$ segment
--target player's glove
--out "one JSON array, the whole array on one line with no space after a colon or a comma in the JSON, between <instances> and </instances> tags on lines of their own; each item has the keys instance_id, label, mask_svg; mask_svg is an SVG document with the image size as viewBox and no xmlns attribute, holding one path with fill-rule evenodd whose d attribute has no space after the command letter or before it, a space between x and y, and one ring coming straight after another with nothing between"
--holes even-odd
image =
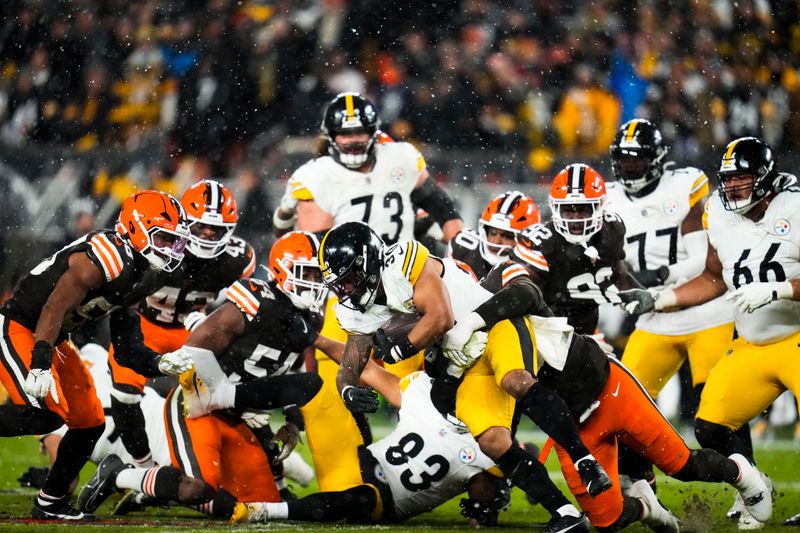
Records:
<instances>
[{"instance_id":1,"label":"player's glove","mask_svg":"<svg viewBox=\"0 0 800 533\"><path fill-rule=\"evenodd\" d=\"M348 385L341 391L341 396L347 408L351 411L357 413L364 413L375 412L379 406L378 395L372 390L365 387L359 387Z\"/></svg>"},{"instance_id":2,"label":"player's glove","mask_svg":"<svg viewBox=\"0 0 800 533\"><path fill-rule=\"evenodd\" d=\"M653 270L644 270L631 272L634 278L644 287L662 286L669 276L669 267L663 265L658 268Z\"/></svg>"},{"instance_id":3,"label":"player's glove","mask_svg":"<svg viewBox=\"0 0 800 533\"><path fill-rule=\"evenodd\" d=\"M291 422L287 422L279 428L272 440L274 443L282 443L280 452L273 461L273 464L278 464L283 462L292 452L300 441L300 430L296 425Z\"/></svg>"},{"instance_id":4,"label":"player's glove","mask_svg":"<svg viewBox=\"0 0 800 533\"><path fill-rule=\"evenodd\" d=\"M373 335L372 339L375 357L381 359L386 363L391 364L407 359L419 352L409 340L408 337L404 337L397 342L395 342L387 336L383 329L379 328Z\"/></svg>"},{"instance_id":5,"label":"player's glove","mask_svg":"<svg viewBox=\"0 0 800 533\"><path fill-rule=\"evenodd\" d=\"M733 303L734 306L742 313L750 313L774 301L781 299L791 299L793 296L793 288L791 282L787 281L783 282L758 282L745 285L734 291L727 293L725 298Z\"/></svg>"},{"instance_id":6,"label":"player's glove","mask_svg":"<svg viewBox=\"0 0 800 533\"><path fill-rule=\"evenodd\" d=\"M444 356L455 364L464 369L471 367L482 355L486 347L488 340L488 334L483 331L474 331L467 342L462 349L453 350L443 349Z\"/></svg>"},{"instance_id":7,"label":"player's glove","mask_svg":"<svg viewBox=\"0 0 800 533\"><path fill-rule=\"evenodd\" d=\"M269 412L265 410L248 410L250 411L245 411L241 414L241 418L249 428L256 429L263 428L269 424L271 417Z\"/></svg>"},{"instance_id":8,"label":"player's glove","mask_svg":"<svg viewBox=\"0 0 800 533\"><path fill-rule=\"evenodd\" d=\"M493 526L497 525L497 512L488 506L473 498L462 498L460 501L461 515L470 520L475 522L481 526Z\"/></svg>"},{"instance_id":9,"label":"player's glove","mask_svg":"<svg viewBox=\"0 0 800 533\"><path fill-rule=\"evenodd\" d=\"M177 350L163 355L159 358L158 368L161 373L167 375L180 375L192 368L193 362L191 355L181 348Z\"/></svg>"},{"instance_id":10,"label":"player's glove","mask_svg":"<svg viewBox=\"0 0 800 533\"><path fill-rule=\"evenodd\" d=\"M31 368L23 385L23 389L25 393L38 399L43 399L51 392L56 403L59 402L55 381L51 371L53 348L47 341L40 340L35 343L31 353Z\"/></svg>"},{"instance_id":11,"label":"player's glove","mask_svg":"<svg viewBox=\"0 0 800 533\"><path fill-rule=\"evenodd\" d=\"M34 467L32 466L17 479L21 487L30 487L40 489L44 486L45 481L49 473L49 467Z\"/></svg>"},{"instance_id":12,"label":"player's glove","mask_svg":"<svg viewBox=\"0 0 800 533\"><path fill-rule=\"evenodd\" d=\"M186 315L183 321L184 328L188 331L193 331L201 324L206 320L207 316L206 314L200 311L193 311Z\"/></svg>"},{"instance_id":13,"label":"player's glove","mask_svg":"<svg viewBox=\"0 0 800 533\"><path fill-rule=\"evenodd\" d=\"M475 331L485 327L486 324L483 318L476 312L471 312L456 323L444 336L442 340L442 346L443 350L462 350L469 341Z\"/></svg>"},{"instance_id":14,"label":"player's glove","mask_svg":"<svg viewBox=\"0 0 800 533\"><path fill-rule=\"evenodd\" d=\"M674 293L671 289L667 289L659 291L652 289L629 289L631 290L620 291L619 296L622 302L622 306L628 314L636 315L640 315L654 311L660 311L666 308L676 305L676 298Z\"/></svg>"}]
</instances>

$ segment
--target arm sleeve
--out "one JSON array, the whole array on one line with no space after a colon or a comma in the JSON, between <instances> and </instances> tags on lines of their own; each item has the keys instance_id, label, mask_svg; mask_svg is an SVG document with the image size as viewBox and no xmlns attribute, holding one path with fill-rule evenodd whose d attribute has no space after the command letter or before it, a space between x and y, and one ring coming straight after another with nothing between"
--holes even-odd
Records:
<instances>
[{"instance_id":1,"label":"arm sleeve","mask_svg":"<svg viewBox=\"0 0 800 533\"><path fill-rule=\"evenodd\" d=\"M159 354L146 346L140 325L140 317L134 309L128 308L123 308L112 313L110 317L110 327L111 341L114 346L115 352L114 357L119 364L132 370L146 377L157 377L162 375L158 368Z\"/></svg>"},{"instance_id":2,"label":"arm sleeve","mask_svg":"<svg viewBox=\"0 0 800 533\"><path fill-rule=\"evenodd\" d=\"M488 329L503 320L531 314L543 316L553 316L552 312L545 303L541 291L531 279L519 277L501 289L488 300L474 310L485 322Z\"/></svg>"},{"instance_id":3,"label":"arm sleeve","mask_svg":"<svg viewBox=\"0 0 800 533\"><path fill-rule=\"evenodd\" d=\"M461 219L453 199L429 177L424 181L422 185L411 192L411 197L412 203L426 211L435 222L442 226L450 220L457 219Z\"/></svg>"},{"instance_id":4,"label":"arm sleeve","mask_svg":"<svg viewBox=\"0 0 800 533\"><path fill-rule=\"evenodd\" d=\"M695 231L682 236L688 257L684 260L669 266L669 275L666 280L667 284L675 283L681 280L690 280L704 271L708 245L708 237L706 231Z\"/></svg>"}]
</instances>

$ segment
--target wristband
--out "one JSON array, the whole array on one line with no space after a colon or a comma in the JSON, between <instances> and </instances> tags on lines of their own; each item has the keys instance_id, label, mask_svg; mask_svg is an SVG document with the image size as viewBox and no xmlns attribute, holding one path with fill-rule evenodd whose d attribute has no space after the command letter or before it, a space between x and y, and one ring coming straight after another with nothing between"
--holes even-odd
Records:
<instances>
[{"instance_id":1,"label":"wristband","mask_svg":"<svg viewBox=\"0 0 800 533\"><path fill-rule=\"evenodd\" d=\"M33 346L31 359L31 369L50 369L52 364L53 347L47 341L39 340Z\"/></svg>"},{"instance_id":2,"label":"wristband","mask_svg":"<svg viewBox=\"0 0 800 533\"><path fill-rule=\"evenodd\" d=\"M406 335L396 343L392 350L396 354L394 355L399 355L399 360L404 360L416 354L419 350L415 348L413 344L410 341Z\"/></svg>"}]
</instances>

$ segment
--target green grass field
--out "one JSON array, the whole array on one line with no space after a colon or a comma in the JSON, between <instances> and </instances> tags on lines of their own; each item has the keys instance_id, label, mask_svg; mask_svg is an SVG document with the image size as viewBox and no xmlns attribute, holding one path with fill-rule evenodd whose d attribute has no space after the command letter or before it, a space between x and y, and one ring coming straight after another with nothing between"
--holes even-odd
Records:
<instances>
[{"instance_id":1,"label":"green grass field","mask_svg":"<svg viewBox=\"0 0 800 533\"><path fill-rule=\"evenodd\" d=\"M20 488L16 480L30 465L46 465L46 459L37 453L37 442L30 436L3 440L0 447L0 531L23 528L27 531L90 531L100 527L113 528L113 531L141 531L157 529L161 531L231 531L232 527L224 523L211 521L202 515L187 509L173 508L167 509L155 508L146 513L132 515L119 519L109 516L115 500L108 502L96 512L100 521L94 525L81 526L31 522L28 518L35 490ZM660 476L658 493L661 501L682 520L684 531L737 531L736 525L726 520L724 515L733 498L733 491L730 487L699 483L685 484ZM778 493L773 520L762 531L800 532L800 528L785 528L780 523L787 517L800 511L800 443L791 441L777 441L758 446L756 456L760 466L775 482ZM251 530L355 531L367 529L384 529L396 533L408 531L457 531L469 526L459 514L458 498L432 512L415 518L401 526L370 526L356 527L336 525L322 526L313 524L281 523L248 526L243 529ZM512 506L499 517L503 531L537 531L549 518L542 508L528 505L522 493L515 489ZM562 489L566 490L553 453L546 466ZM88 479L94 467L88 465L81 477L82 483ZM303 494L317 489L313 486L295 491ZM628 531L649 531L644 527L638 525ZM541 445L541 434L535 434L534 441ZM305 456L308 449L300 449Z\"/></svg>"}]
</instances>

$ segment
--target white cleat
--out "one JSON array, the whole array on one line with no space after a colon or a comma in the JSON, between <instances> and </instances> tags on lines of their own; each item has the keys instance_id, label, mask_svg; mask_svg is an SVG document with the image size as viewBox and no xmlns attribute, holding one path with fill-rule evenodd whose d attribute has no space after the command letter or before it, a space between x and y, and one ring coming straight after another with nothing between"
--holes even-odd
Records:
<instances>
[{"instance_id":1,"label":"white cleat","mask_svg":"<svg viewBox=\"0 0 800 533\"><path fill-rule=\"evenodd\" d=\"M211 412L212 395L211 391L197 374L194 369L192 369L180 375L179 380L181 387L183 399L184 415L189 418L197 418L205 415Z\"/></svg>"},{"instance_id":2,"label":"white cleat","mask_svg":"<svg viewBox=\"0 0 800 533\"><path fill-rule=\"evenodd\" d=\"M628 496L639 499L643 505L644 511L641 521L655 531L674 533L679 533L680 529L680 522L672 513L661 505L651 487L649 483L645 480L639 480L631 484L628 490Z\"/></svg>"},{"instance_id":3,"label":"white cleat","mask_svg":"<svg viewBox=\"0 0 800 533\"><path fill-rule=\"evenodd\" d=\"M753 517L750 512L748 512L746 508L743 508L737 522L738 528L740 530L755 530L763 528L764 524Z\"/></svg>"},{"instance_id":4,"label":"white cleat","mask_svg":"<svg viewBox=\"0 0 800 533\"><path fill-rule=\"evenodd\" d=\"M742 513L745 509L744 502L742 498L741 493L736 492L733 504L727 512L726 515L727 518L734 521L739 519Z\"/></svg>"},{"instance_id":5,"label":"white cleat","mask_svg":"<svg viewBox=\"0 0 800 533\"><path fill-rule=\"evenodd\" d=\"M738 490L742 497L745 508L754 519L760 522L766 522L772 517L772 492L763 478L761 473L741 454L732 454L729 458L739 465L740 472L739 479L732 485Z\"/></svg>"},{"instance_id":6,"label":"white cleat","mask_svg":"<svg viewBox=\"0 0 800 533\"><path fill-rule=\"evenodd\" d=\"M236 502L234 510L230 519L230 524L237 524L259 522L266 522L268 518L265 508L265 504L257 502L251 503L244 503Z\"/></svg>"}]
</instances>

